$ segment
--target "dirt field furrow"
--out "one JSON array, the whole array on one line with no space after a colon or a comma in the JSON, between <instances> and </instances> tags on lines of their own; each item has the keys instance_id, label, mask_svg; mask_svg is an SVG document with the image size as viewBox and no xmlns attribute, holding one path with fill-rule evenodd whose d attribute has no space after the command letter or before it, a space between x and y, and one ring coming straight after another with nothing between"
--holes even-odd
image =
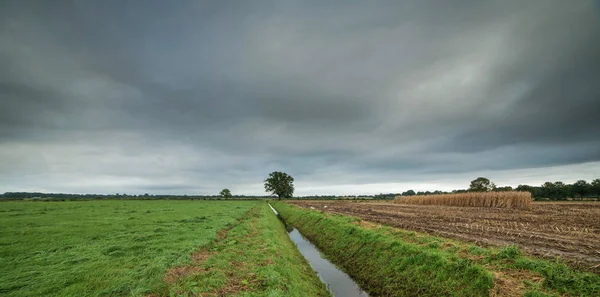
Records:
<instances>
[{"instance_id":1,"label":"dirt field furrow","mask_svg":"<svg viewBox=\"0 0 600 297\"><path fill-rule=\"evenodd\" d=\"M600 203L535 203L531 209L523 210L492 208L436 206L428 205L405 205L386 202L322 201L303 201L298 200L289 202L302 207L316 209L327 212L356 216L365 220L409 230L424 232L435 235L473 242L478 244L503 246L515 243L529 253L552 258L558 256L576 266L594 267L600 264Z\"/></svg>"}]
</instances>

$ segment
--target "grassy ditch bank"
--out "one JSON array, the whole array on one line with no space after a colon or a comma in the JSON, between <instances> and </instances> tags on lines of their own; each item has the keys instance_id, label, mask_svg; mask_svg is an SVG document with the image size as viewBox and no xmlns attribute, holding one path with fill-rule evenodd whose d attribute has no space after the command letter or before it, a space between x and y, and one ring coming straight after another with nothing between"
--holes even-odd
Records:
<instances>
[{"instance_id":1,"label":"grassy ditch bank","mask_svg":"<svg viewBox=\"0 0 600 297\"><path fill-rule=\"evenodd\" d=\"M366 222L354 217L321 213L278 202L272 204L285 219L322 250L327 257L352 277L365 290L373 296L600 296L600 275L592 273L575 271L561 263L533 258L523 255L517 247L495 248L484 248L466 243Z\"/></svg>"},{"instance_id":2,"label":"grassy ditch bank","mask_svg":"<svg viewBox=\"0 0 600 297\"><path fill-rule=\"evenodd\" d=\"M218 232L217 239L191 254L186 264L170 268L164 277L165 287L150 296L315 296L330 296L325 286L290 240L284 227L265 202L261 203L249 211L235 223Z\"/></svg>"}]
</instances>

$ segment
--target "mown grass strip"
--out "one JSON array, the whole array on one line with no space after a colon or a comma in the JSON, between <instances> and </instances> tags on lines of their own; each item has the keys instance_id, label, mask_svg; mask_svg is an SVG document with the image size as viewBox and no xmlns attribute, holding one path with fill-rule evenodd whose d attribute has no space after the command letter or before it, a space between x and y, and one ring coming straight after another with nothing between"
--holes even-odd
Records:
<instances>
[{"instance_id":1,"label":"mown grass strip","mask_svg":"<svg viewBox=\"0 0 600 297\"><path fill-rule=\"evenodd\" d=\"M361 221L360 218L322 213L299 208L283 203L273 203L273 205L287 221L297 228L312 241L335 263L341 267L365 289L373 295L388 296L523 296L600 296L600 276L596 274L576 271L559 262L552 262L523 255L516 247L498 248L484 248L461 242Z\"/></svg>"},{"instance_id":2,"label":"mown grass strip","mask_svg":"<svg viewBox=\"0 0 600 297\"><path fill-rule=\"evenodd\" d=\"M330 296L325 286L290 240L284 227L265 202L246 213L235 225L219 232L218 239L212 243L201 247L190 256L189 264L171 268L165 277L167 288L156 293L154 296Z\"/></svg>"}]
</instances>

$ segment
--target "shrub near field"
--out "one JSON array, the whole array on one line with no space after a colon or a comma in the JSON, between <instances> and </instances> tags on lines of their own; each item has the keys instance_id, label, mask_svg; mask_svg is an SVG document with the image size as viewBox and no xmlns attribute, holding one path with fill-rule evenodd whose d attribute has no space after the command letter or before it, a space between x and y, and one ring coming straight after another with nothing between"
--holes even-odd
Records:
<instances>
[{"instance_id":1,"label":"shrub near field","mask_svg":"<svg viewBox=\"0 0 600 297\"><path fill-rule=\"evenodd\" d=\"M441 205L450 206L473 207L488 207L511 208L526 209L530 207L532 203L532 198L531 193L527 192L513 191L508 191L506 192L475 192L451 194L428 195L420 196L401 196L394 199L394 203L418 205Z\"/></svg>"}]
</instances>

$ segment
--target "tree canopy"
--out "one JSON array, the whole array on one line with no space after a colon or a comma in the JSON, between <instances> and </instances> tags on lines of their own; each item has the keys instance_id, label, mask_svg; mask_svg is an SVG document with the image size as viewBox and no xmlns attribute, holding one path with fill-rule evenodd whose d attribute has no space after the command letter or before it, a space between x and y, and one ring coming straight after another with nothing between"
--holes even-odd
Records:
<instances>
[{"instance_id":1,"label":"tree canopy","mask_svg":"<svg viewBox=\"0 0 600 297\"><path fill-rule=\"evenodd\" d=\"M590 185L584 180L577 180L572 186L572 190L573 194L579 197L582 197L587 194L590 188Z\"/></svg>"},{"instance_id":2,"label":"tree canopy","mask_svg":"<svg viewBox=\"0 0 600 297\"><path fill-rule=\"evenodd\" d=\"M416 195L415 191L411 189L407 191L406 191L401 194L403 196L412 196Z\"/></svg>"},{"instance_id":3,"label":"tree canopy","mask_svg":"<svg viewBox=\"0 0 600 297\"><path fill-rule=\"evenodd\" d=\"M599 195L600 197L600 179L594 179L590 184L590 191L596 195Z\"/></svg>"},{"instance_id":4,"label":"tree canopy","mask_svg":"<svg viewBox=\"0 0 600 297\"><path fill-rule=\"evenodd\" d=\"M275 171L270 173L268 178L264 182L265 191L273 194L277 195L279 199L284 198L289 198L293 196L294 191L294 187L293 183L295 179L286 173L282 172Z\"/></svg>"},{"instance_id":5,"label":"tree canopy","mask_svg":"<svg viewBox=\"0 0 600 297\"><path fill-rule=\"evenodd\" d=\"M472 181L468 190L474 192L487 192L495 190L496 188L495 184L488 179L484 177L478 177L478 178Z\"/></svg>"},{"instance_id":6,"label":"tree canopy","mask_svg":"<svg viewBox=\"0 0 600 297\"><path fill-rule=\"evenodd\" d=\"M230 190L226 188L222 190L221 190L219 194L221 197L226 198L232 198L232 195Z\"/></svg>"}]
</instances>

